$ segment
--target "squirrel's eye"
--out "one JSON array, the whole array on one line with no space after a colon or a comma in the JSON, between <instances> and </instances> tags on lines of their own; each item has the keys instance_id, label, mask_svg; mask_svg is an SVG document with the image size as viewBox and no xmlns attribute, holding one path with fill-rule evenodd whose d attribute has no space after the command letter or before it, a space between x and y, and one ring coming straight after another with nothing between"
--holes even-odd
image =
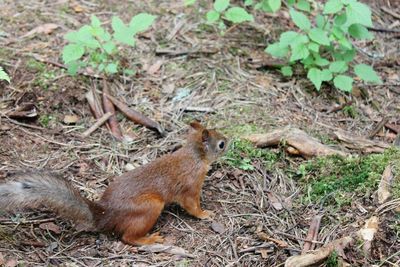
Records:
<instances>
[{"instance_id":1,"label":"squirrel's eye","mask_svg":"<svg viewBox=\"0 0 400 267\"><path fill-rule=\"evenodd\" d=\"M225 145L225 142L224 141L220 141L218 145L218 146L220 149L224 149Z\"/></svg>"}]
</instances>

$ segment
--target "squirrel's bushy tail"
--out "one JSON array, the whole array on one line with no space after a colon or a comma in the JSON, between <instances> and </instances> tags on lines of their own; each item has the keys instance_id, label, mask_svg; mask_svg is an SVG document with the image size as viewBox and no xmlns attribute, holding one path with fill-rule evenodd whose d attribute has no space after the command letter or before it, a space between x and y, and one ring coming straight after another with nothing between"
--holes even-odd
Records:
<instances>
[{"instance_id":1,"label":"squirrel's bushy tail","mask_svg":"<svg viewBox=\"0 0 400 267\"><path fill-rule=\"evenodd\" d=\"M93 230L94 226L93 210L96 204L81 196L79 192L70 185L69 182L55 175L35 172L24 172L14 174L4 182L0 184L0 210L14 210L28 208L36 208L42 206L57 213L64 218L70 219L77 223L80 229Z\"/></svg>"}]
</instances>

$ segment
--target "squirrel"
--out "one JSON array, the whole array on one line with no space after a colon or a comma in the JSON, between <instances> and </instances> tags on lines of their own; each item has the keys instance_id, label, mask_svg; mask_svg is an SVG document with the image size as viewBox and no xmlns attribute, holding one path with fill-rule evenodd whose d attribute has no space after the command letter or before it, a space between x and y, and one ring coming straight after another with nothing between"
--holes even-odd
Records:
<instances>
[{"instance_id":1,"label":"squirrel","mask_svg":"<svg viewBox=\"0 0 400 267\"><path fill-rule=\"evenodd\" d=\"M0 210L13 210L23 208L32 208L45 207L54 211L62 217L73 221L80 230L109 232L118 234L125 243L133 245L142 245L163 242L163 238L158 232L148 235L166 205L172 203L177 203L191 215L200 219L209 218L213 213L202 209L200 205L200 196L203 183L211 164L227 151L227 139L214 129L206 129L198 121L190 123L191 129L188 134L186 144L174 152L160 157L142 166L123 174L112 181L98 201L91 201L80 194L68 181L56 176L46 173L35 172L14 174L4 182L0 184Z\"/></svg>"}]
</instances>

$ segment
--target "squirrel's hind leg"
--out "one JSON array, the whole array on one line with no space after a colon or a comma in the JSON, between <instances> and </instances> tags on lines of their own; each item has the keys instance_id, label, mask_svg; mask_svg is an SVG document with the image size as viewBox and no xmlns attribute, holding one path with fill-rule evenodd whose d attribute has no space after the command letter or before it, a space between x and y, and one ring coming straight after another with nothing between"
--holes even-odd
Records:
<instances>
[{"instance_id":1,"label":"squirrel's hind leg","mask_svg":"<svg viewBox=\"0 0 400 267\"><path fill-rule=\"evenodd\" d=\"M134 208L124 219L124 225L126 225L122 235L122 240L126 243L134 245L142 245L146 244L159 243L163 242L163 238L158 233L154 233L148 236L145 235L152 229L163 209L165 204L161 197L155 194L147 194L139 197L139 199L135 199L132 204Z\"/></svg>"}]
</instances>

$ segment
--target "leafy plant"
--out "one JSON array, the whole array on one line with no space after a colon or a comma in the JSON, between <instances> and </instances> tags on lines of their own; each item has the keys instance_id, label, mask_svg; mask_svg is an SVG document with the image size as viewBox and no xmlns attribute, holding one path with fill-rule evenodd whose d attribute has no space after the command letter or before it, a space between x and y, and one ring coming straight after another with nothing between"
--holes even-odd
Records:
<instances>
[{"instance_id":1,"label":"leafy plant","mask_svg":"<svg viewBox=\"0 0 400 267\"><path fill-rule=\"evenodd\" d=\"M367 27L372 26L371 16L371 12L368 6L355 0L330 0L320 7L320 12L314 18L314 23L310 20L311 14L311 7L308 1L304 0L299 0L295 1L288 1L289 6L289 14L294 24L299 28L299 32L295 31L286 31L281 34L278 42L269 45L265 51L275 57L288 59L288 65L281 68L281 72L286 76L291 76L293 73L291 66L297 62L301 63L307 72L307 77L319 91L323 82L333 82L334 86L340 90L350 92L354 81L352 74L367 82L378 83L382 81L370 65L362 64L352 65L356 51L350 39L372 39L373 35L368 31ZM279 5L278 0L264 0L258 3L264 11L276 11Z\"/></svg>"},{"instance_id":2,"label":"leafy plant","mask_svg":"<svg viewBox=\"0 0 400 267\"><path fill-rule=\"evenodd\" d=\"M5 72L3 68L0 66L0 80L4 80L8 82L9 83L10 83L10 79L9 75Z\"/></svg>"},{"instance_id":3,"label":"leafy plant","mask_svg":"<svg viewBox=\"0 0 400 267\"><path fill-rule=\"evenodd\" d=\"M235 6L230 6L230 0L216 0L213 5L213 9L207 12L206 15L207 22L212 23L219 22L219 29L225 29L225 25L222 19L224 19L233 23L241 23L247 21L253 21L254 19L252 15L247 12L244 8Z\"/></svg>"},{"instance_id":4,"label":"leafy plant","mask_svg":"<svg viewBox=\"0 0 400 267\"><path fill-rule=\"evenodd\" d=\"M103 27L101 22L96 16L92 15L90 25L85 25L78 30L70 32L65 35L65 39L70 43L63 48L62 58L67 67L70 74L76 74L79 69L88 66L92 67L97 73L102 73L106 75L110 75L122 71L127 74L133 74L133 70L125 68L120 64L121 58L119 46L126 45L133 47L135 46L135 36L139 33L147 30L153 23L156 17L146 13L140 13L132 18L127 26L119 17L115 16L112 19L111 26L113 31L112 35L106 28Z\"/></svg>"}]
</instances>

